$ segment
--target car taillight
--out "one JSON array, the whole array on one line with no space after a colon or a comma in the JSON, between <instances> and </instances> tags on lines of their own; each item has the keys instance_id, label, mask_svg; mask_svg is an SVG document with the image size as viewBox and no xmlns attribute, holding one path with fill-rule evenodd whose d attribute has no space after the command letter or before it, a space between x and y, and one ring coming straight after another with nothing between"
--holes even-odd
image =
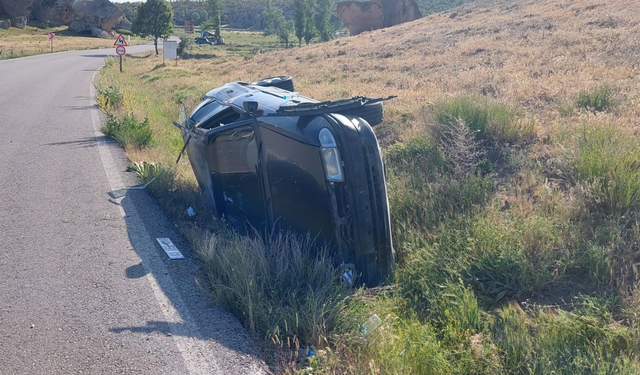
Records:
<instances>
[{"instance_id":1,"label":"car taillight","mask_svg":"<svg viewBox=\"0 0 640 375\"><path fill-rule=\"evenodd\" d=\"M322 128L319 133L319 140L321 144L321 153L325 171L326 180L339 182L343 181L343 177L340 154L334 137L330 130L326 128Z\"/></svg>"}]
</instances>

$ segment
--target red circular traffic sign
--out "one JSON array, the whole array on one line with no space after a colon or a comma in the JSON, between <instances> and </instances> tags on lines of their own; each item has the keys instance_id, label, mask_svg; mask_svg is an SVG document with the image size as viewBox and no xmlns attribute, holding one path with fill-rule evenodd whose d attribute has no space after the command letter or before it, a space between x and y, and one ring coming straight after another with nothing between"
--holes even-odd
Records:
<instances>
[{"instance_id":1,"label":"red circular traffic sign","mask_svg":"<svg viewBox=\"0 0 640 375\"><path fill-rule=\"evenodd\" d=\"M116 49L116 54L120 56L123 56L126 52L126 50L124 46L117 46Z\"/></svg>"}]
</instances>

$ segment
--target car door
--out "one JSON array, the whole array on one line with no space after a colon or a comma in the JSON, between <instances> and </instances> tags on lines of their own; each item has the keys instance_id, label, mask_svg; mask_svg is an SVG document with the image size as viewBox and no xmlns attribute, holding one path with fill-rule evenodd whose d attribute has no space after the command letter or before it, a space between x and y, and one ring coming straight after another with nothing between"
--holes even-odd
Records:
<instances>
[{"instance_id":1,"label":"car door","mask_svg":"<svg viewBox=\"0 0 640 375\"><path fill-rule=\"evenodd\" d=\"M251 119L219 127L210 131L207 135L208 140L206 154L214 200L218 211L218 215L227 218L233 225L242 226L248 223L255 228L265 228L267 224L267 208L265 204L265 192L263 175L261 171L261 159L259 138L255 124L255 120Z\"/></svg>"},{"instance_id":2,"label":"car door","mask_svg":"<svg viewBox=\"0 0 640 375\"><path fill-rule=\"evenodd\" d=\"M183 134L184 146L197 181L208 202L212 215L219 216L217 210L214 199L206 156L207 136L206 137L207 130L199 126L203 119L208 116L219 107L219 103L211 102L202 104L195 109L189 118L186 118L186 112L183 105L181 109L179 118L181 122Z\"/></svg>"}]
</instances>

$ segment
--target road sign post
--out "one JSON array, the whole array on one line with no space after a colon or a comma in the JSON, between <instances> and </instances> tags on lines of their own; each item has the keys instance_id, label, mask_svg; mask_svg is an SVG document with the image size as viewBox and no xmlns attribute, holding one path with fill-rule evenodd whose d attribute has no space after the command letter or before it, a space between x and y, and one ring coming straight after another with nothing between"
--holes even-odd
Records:
<instances>
[{"instance_id":1,"label":"road sign post","mask_svg":"<svg viewBox=\"0 0 640 375\"><path fill-rule=\"evenodd\" d=\"M55 37L55 33L49 33L48 35L50 42L50 50L52 54L53 52L53 40Z\"/></svg>"},{"instance_id":2,"label":"road sign post","mask_svg":"<svg viewBox=\"0 0 640 375\"><path fill-rule=\"evenodd\" d=\"M122 63L123 59L123 55L127 52L125 47L129 45L127 43L124 39L123 35L119 34L114 44L115 47L116 45L116 54L119 55L120 59L120 72L123 72L123 67Z\"/></svg>"}]
</instances>

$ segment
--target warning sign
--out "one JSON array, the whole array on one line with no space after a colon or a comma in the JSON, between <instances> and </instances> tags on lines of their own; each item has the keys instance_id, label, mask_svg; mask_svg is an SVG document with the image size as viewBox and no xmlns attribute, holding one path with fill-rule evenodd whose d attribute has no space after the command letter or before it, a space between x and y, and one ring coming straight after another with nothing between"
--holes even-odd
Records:
<instances>
[{"instance_id":1,"label":"warning sign","mask_svg":"<svg viewBox=\"0 0 640 375\"><path fill-rule=\"evenodd\" d=\"M185 21L184 29L186 34L194 34L194 22L191 20L187 21Z\"/></svg>"},{"instance_id":2,"label":"warning sign","mask_svg":"<svg viewBox=\"0 0 640 375\"><path fill-rule=\"evenodd\" d=\"M125 40L122 34L119 34L117 38L115 44L114 42L114 46L128 46L128 45Z\"/></svg>"}]
</instances>

